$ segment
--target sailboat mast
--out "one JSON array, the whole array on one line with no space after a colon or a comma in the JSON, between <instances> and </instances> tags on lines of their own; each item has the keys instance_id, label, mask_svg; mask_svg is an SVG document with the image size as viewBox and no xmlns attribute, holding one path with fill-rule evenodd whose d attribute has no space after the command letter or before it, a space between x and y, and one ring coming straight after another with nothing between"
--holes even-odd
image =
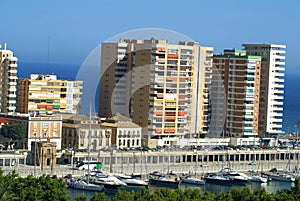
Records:
<instances>
[{"instance_id":1,"label":"sailboat mast","mask_svg":"<svg viewBox=\"0 0 300 201\"><path fill-rule=\"evenodd\" d=\"M170 139L170 129L169 127L168 138L168 143L169 141L168 145L169 143L168 150L168 176L169 178L170 170L170 144L171 146Z\"/></svg>"},{"instance_id":2,"label":"sailboat mast","mask_svg":"<svg viewBox=\"0 0 300 201\"><path fill-rule=\"evenodd\" d=\"M90 110L89 119L89 123L88 138L88 172L87 183L89 183L90 171L90 152L91 136L91 103L90 105Z\"/></svg>"}]
</instances>

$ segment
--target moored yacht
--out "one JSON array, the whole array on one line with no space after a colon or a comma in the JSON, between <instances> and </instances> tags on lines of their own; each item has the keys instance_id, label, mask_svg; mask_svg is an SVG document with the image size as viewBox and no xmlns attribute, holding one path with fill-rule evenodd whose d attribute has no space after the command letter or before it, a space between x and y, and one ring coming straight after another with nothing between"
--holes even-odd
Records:
<instances>
[{"instance_id":1,"label":"moored yacht","mask_svg":"<svg viewBox=\"0 0 300 201\"><path fill-rule=\"evenodd\" d=\"M118 189L118 188L127 186L128 185L124 182L120 180L114 176L101 174L97 174L90 176L90 182L97 185L103 185L105 189ZM82 180L86 180L87 179L86 177L82 177Z\"/></svg>"},{"instance_id":2,"label":"moored yacht","mask_svg":"<svg viewBox=\"0 0 300 201\"><path fill-rule=\"evenodd\" d=\"M99 185L88 183L82 180L71 180L67 182L67 186L70 188L82 190L93 191L100 192L104 190L104 186L103 185Z\"/></svg>"},{"instance_id":3,"label":"moored yacht","mask_svg":"<svg viewBox=\"0 0 300 201\"><path fill-rule=\"evenodd\" d=\"M268 182L268 178L256 175L251 176L249 177L249 181L253 182L266 183Z\"/></svg>"},{"instance_id":4,"label":"moored yacht","mask_svg":"<svg viewBox=\"0 0 300 201\"><path fill-rule=\"evenodd\" d=\"M231 171L227 168L220 171L219 173L207 174L205 178L206 182L213 183L224 183L239 184L243 184L247 182L248 182L249 177L246 174L237 172L235 171Z\"/></svg>"},{"instance_id":5,"label":"moored yacht","mask_svg":"<svg viewBox=\"0 0 300 201\"><path fill-rule=\"evenodd\" d=\"M155 173L151 173L149 179L149 183L152 185L162 185L166 187L173 187L177 188L180 182L180 179L176 176L178 175L173 174L163 175L157 172L153 172Z\"/></svg>"},{"instance_id":6,"label":"moored yacht","mask_svg":"<svg viewBox=\"0 0 300 201\"><path fill-rule=\"evenodd\" d=\"M205 184L205 180L198 178L194 177L196 176L191 175L187 175L181 178L181 180L182 183L185 183L197 185L203 185Z\"/></svg>"},{"instance_id":7,"label":"moored yacht","mask_svg":"<svg viewBox=\"0 0 300 201\"><path fill-rule=\"evenodd\" d=\"M124 182L125 183L129 186L148 186L148 183L147 182L136 178L136 177L129 175L124 174L117 177L117 178Z\"/></svg>"}]
</instances>

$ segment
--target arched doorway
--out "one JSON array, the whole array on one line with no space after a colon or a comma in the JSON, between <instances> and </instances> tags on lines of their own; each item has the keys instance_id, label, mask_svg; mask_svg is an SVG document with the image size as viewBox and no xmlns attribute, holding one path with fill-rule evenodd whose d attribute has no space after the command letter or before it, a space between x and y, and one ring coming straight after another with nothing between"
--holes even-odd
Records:
<instances>
[{"instance_id":1,"label":"arched doorway","mask_svg":"<svg viewBox=\"0 0 300 201\"><path fill-rule=\"evenodd\" d=\"M51 159L49 158L48 157L46 162L48 163L45 165L50 166L51 164Z\"/></svg>"}]
</instances>

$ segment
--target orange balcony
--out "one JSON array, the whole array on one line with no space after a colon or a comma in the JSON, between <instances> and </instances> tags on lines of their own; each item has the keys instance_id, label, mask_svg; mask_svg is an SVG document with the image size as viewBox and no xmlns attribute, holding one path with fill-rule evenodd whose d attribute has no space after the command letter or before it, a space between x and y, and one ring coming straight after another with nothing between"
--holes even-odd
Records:
<instances>
[{"instance_id":1,"label":"orange balcony","mask_svg":"<svg viewBox=\"0 0 300 201\"><path fill-rule=\"evenodd\" d=\"M184 116L188 113L186 111L178 111L178 116Z\"/></svg>"},{"instance_id":2,"label":"orange balcony","mask_svg":"<svg viewBox=\"0 0 300 201\"><path fill-rule=\"evenodd\" d=\"M155 50L165 52L166 49L161 47L157 47L157 49Z\"/></svg>"},{"instance_id":3,"label":"orange balcony","mask_svg":"<svg viewBox=\"0 0 300 201\"><path fill-rule=\"evenodd\" d=\"M46 109L49 110L53 109L53 105L46 105Z\"/></svg>"},{"instance_id":4,"label":"orange balcony","mask_svg":"<svg viewBox=\"0 0 300 201\"><path fill-rule=\"evenodd\" d=\"M176 116L166 116L165 119L165 121L175 121L176 120Z\"/></svg>"},{"instance_id":5,"label":"orange balcony","mask_svg":"<svg viewBox=\"0 0 300 201\"><path fill-rule=\"evenodd\" d=\"M158 99L159 98L164 98L164 94L160 94L162 93L156 95Z\"/></svg>"},{"instance_id":6,"label":"orange balcony","mask_svg":"<svg viewBox=\"0 0 300 201\"><path fill-rule=\"evenodd\" d=\"M181 77L179 81L182 82L186 82L188 79L188 77L183 78Z\"/></svg>"},{"instance_id":7,"label":"orange balcony","mask_svg":"<svg viewBox=\"0 0 300 201\"><path fill-rule=\"evenodd\" d=\"M169 54L168 53L167 58L174 59L178 59L178 54Z\"/></svg>"},{"instance_id":8,"label":"orange balcony","mask_svg":"<svg viewBox=\"0 0 300 201\"><path fill-rule=\"evenodd\" d=\"M46 105L42 104L38 104L37 107L38 109L45 108L46 108Z\"/></svg>"},{"instance_id":9,"label":"orange balcony","mask_svg":"<svg viewBox=\"0 0 300 201\"><path fill-rule=\"evenodd\" d=\"M153 113L157 116L162 116L163 114L163 112L161 111L156 111Z\"/></svg>"},{"instance_id":10,"label":"orange balcony","mask_svg":"<svg viewBox=\"0 0 300 201\"><path fill-rule=\"evenodd\" d=\"M169 81L173 82L177 82L177 77L167 77L166 80Z\"/></svg>"},{"instance_id":11,"label":"orange balcony","mask_svg":"<svg viewBox=\"0 0 300 201\"><path fill-rule=\"evenodd\" d=\"M175 131L175 128L165 128L164 131L164 133L175 133L176 129Z\"/></svg>"}]
</instances>

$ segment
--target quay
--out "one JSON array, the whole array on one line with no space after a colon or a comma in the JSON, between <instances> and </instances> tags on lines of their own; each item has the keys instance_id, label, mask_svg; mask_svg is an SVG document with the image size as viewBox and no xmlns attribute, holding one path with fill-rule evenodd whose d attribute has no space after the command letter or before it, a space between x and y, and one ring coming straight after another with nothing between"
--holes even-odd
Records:
<instances>
[{"instance_id":1,"label":"quay","mask_svg":"<svg viewBox=\"0 0 300 201\"><path fill-rule=\"evenodd\" d=\"M166 174L169 162L170 158L170 170L179 173L187 173L190 171L195 171L199 173L216 172L220 171L222 167L229 167L237 171L247 172L252 169L256 171L268 171L273 168L283 170L294 171L298 165L300 157L300 150L294 149L273 149L249 150L228 150L224 151L220 150L169 151L121 151L112 150L108 152L100 151L91 153L89 158L93 161L99 161L103 164L102 171L115 174L125 173L130 174L132 173L145 175L156 170ZM70 173L76 176L82 175L86 171L80 171L75 169L75 164L71 161L88 160L88 154L84 152L75 153L69 154L60 153L57 157L57 161L68 161L66 165L57 164L52 170L50 166L41 170L36 166L36 175L48 174L55 175L60 177ZM30 174L34 174L34 166L26 164L27 153L18 152L13 154L3 153L0 154L0 168L6 173L14 170L22 176L26 176ZM256 162L254 166L249 165L252 161Z\"/></svg>"}]
</instances>

